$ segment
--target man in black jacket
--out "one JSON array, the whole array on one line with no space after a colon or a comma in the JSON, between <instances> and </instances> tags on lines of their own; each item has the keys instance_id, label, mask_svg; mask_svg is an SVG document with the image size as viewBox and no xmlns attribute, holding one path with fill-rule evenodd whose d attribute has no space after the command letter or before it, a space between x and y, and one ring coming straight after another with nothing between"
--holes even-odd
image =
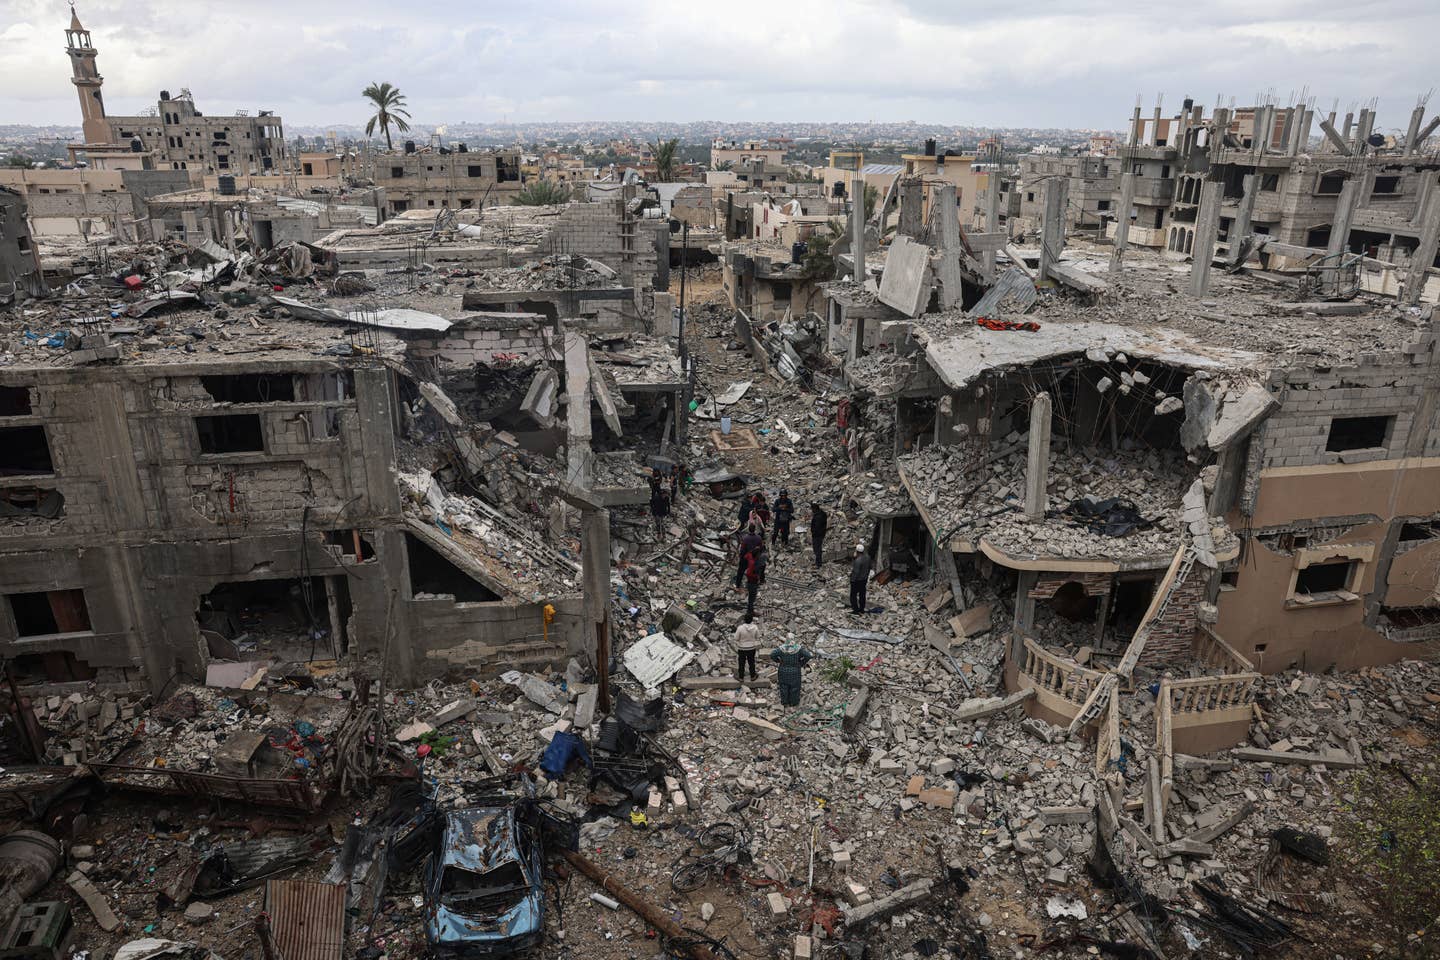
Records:
<instances>
[{"instance_id":1,"label":"man in black jacket","mask_svg":"<svg viewBox=\"0 0 1440 960\"><path fill-rule=\"evenodd\" d=\"M782 489L775 503L773 513L775 526L772 536L772 543L780 543L787 547L789 539L791 522L795 511L794 505L786 489Z\"/></svg>"},{"instance_id":2,"label":"man in black jacket","mask_svg":"<svg viewBox=\"0 0 1440 960\"><path fill-rule=\"evenodd\" d=\"M855 554L850 573L850 604L852 612L856 614L862 614L866 612L866 603L868 582L871 576L872 561L862 542L856 545Z\"/></svg>"},{"instance_id":3,"label":"man in black jacket","mask_svg":"<svg viewBox=\"0 0 1440 960\"><path fill-rule=\"evenodd\" d=\"M817 502L813 502L809 505L811 509L810 522L810 532L816 570L820 569L822 562L823 544L828 528L828 515Z\"/></svg>"}]
</instances>

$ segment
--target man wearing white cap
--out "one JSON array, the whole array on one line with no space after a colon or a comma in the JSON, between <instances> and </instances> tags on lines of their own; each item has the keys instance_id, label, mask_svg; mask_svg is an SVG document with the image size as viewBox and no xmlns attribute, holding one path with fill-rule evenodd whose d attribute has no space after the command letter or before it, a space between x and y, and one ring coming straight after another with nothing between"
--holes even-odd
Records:
<instances>
[{"instance_id":1,"label":"man wearing white cap","mask_svg":"<svg viewBox=\"0 0 1440 960\"><path fill-rule=\"evenodd\" d=\"M862 614L866 612L866 597L868 582L871 577L872 563L871 558L866 552L864 543L856 543L855 554L850 573L850 606L853 613Z\"/></svg>"}]
</instances>

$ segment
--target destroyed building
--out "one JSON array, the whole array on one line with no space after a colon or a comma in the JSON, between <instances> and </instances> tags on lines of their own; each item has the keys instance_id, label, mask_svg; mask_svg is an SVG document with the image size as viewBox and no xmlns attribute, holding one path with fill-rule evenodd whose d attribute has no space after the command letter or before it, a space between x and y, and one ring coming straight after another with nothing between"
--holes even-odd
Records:
<instances>
[{"instance_id":1,"label":"destroyed building","mask_svg":"<svg viewBox=\"0 0 1440 960\"><path fill-rule=\"evenodd\" d=\"M38 251L33 241L27 216L27 206L23 195L0 185L0 303L9 303L24 295L32 295L43 291L44 285Z\"/></svg>"},{"instance_id":2,"label":"destroyed building","mask_svg":"<svg viewBox=\"0 0 1440 960\"><path fill-rule=\"evenodd\" d=\"M98 49L72 6L72 20L66 31L67 51L72 67L72 80L80 101L84 142L68 146L72 157L83 156L94 166L104 169L146 169L197 170L212 174L259 174L281 168L286 153L282 119L265 109L256 115L208 116L199 111L188 89L172 97L169 91L161 91L153 116L118 117L107 115L102 96L103 77L98 73Z\"/></svg>"},{"instance_id":3,"label":"destroyed building","mask_svg":"<svg viewBox=\"0 0 1440 960\"><path fill-rule=\"evenodd\" d=\"M376 185L385 190L387 216L411 210L460 209L507 203L522 187L520 150L471 151L464 143L452 148L417 148L413 141L408 141L401 152L384 153L373 161L373 174Z\"/></svg>"}]
</instances>

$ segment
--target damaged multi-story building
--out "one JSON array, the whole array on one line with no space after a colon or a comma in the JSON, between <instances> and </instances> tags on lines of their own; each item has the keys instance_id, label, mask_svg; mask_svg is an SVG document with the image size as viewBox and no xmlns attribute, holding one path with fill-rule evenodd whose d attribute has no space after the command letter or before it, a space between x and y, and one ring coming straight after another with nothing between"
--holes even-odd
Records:
<instances>
[{"instance_id":1,"label":"damaged multi-story building","mask_svg":"<svg viewBox=\"0 0 1440 960\"><path fill-rule=\"evenodd\" d=\"M72 80L80 101L84 142L67 147L73 158L80 156L99 169L146 169L197 170L212 174L260 174L281 168L285 155L283 121L271 111L261 109L257 115L208 116L199 111L188 89L174 96L161 90L154 116L116 117L107 114L102 95L103 78L98 69L98 53L91 36L72 7L72 19L66 33L68 55L72 66Z\"/></svg>"},{"instance_id":2,"label":"damaged multi-story building","mask_svg":"<svg viewBox=\"0 0 1440 960\"><path fill-rule=\"evenodd\" d=\"M1039 250L1009 241L994 203L987 212L993 234L963 230L946 185L901 182L898 237L875 247L886 212L851 220L841 247L858 233L867 267L860 279L828 283L814 325L831 334L804 347L841 353L850 390L839 425L856 469L880 471L893 455L902 502L881 496L873 509L877 563L903 572L923 568L963 598L977 578L1015 599L1005 675L1012 690L1034 690L1026 709L1071 729L1100 722L1113 691L1127 687L1137 665L1172 676L1177 705L1175 750L1205 751L1237 743L1249 725L1250 688L1260 672L1354 668L1408 658L1440 637L1440 321L1432 304L1406 305L1421 287L1361 282L1366 256L1294 244L1266 250L1269 235L1232 227L1233 260L1219 247L1219 200L1235 168L1213 161L1202 183L1201 235L1191 265L1176 267L1171 255L1100 242L1066 213L1064 177L1046 182ZM1396 218L1433 244L1440 214L1432 205L1440 167L1403 150L1366 161L1367 179L1388 165L1404 172L1413 204ZM798 336L755 330L762 349L777 356L803 347ZM1235 161L1239 145L1214 152L1211 159Z\"/></svg>"}]
</instances>

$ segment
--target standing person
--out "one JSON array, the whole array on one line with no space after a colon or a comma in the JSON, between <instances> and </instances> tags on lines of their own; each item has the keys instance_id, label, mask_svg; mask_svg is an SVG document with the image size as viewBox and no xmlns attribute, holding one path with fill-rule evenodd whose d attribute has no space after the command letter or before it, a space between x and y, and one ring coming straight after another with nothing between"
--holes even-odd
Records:
<instances>
[{"instance_id":1,"label":"standing person","mask_svg":"<svg viewBox=\"0 0 1440 960\"><path fill-rule=\"evenodd\" d=\"M770 657L779 663L778 678L779 690L782 704L788 706L798 706L800 702L801 683L802 679L801 670L812 659L812 655L795 640L792 634L787 634L784 642L772 651Z\"/></svg>"},{"instance_id":2,"label":"standing person","mask_svg":"<svg viewBox=\"0 0 1440 960\"><path fill-rule=\"evenodd\" d=\"M828 515L818 502L811 502L810 531L816 569L819 570L822 564L823 544L828 528Z\"/></svg>"},{"instance_id":3,"label":"standing person","mask_svg":"<svg viewBox=\"0 0 1440 960\"><path fill-rule=\"evenodd\" d=\"M738 524L736 530L737 533L742 534L746 529L750 521L753 509L753 497L747 498L742 498L738 514Z\"/></svg>"},{"instance_id":4,"label":"standing person","mask_svg":"<svg viewBox=\"0 0 1440 960\"><path fill-rule=\"evenodd\" d=\"M756 655L761 643L761 629L758 623L753 622L753 615L747 615L743 623L737 626L734 637L737 650L737 680L744 681L745 669L748 663L751 681L757 679L756 664Z\"/></svg>"},{"instance_id":5,"label":"standing person","mask_svg":"<svg viewBox=\"0 0 1440 960\"><path fill-rule=\"evenodd\" d=\"M747 618L753 618L759 587L763 582L766 562L766 553L763 543L749 553L747 562L745 576L747 595Z\"/></svg>"},{"instance_id":6,"label":"standing person","mask_svg":"<svg viewBox=\"0 0 1440 960\"><path fill-rule=\"evenodd\" d=\"M650 502L650 508L656 527L657 536L663 539L665 522L670 510L670 497L662 486L657 485L652 490Z\"/></svg>"},{"instance_id":7,"label":"standing person","mask_svg":"<svg viewBox=\"0 0 1440 960\"><path fill-rule=\"evenodd\" d=\"M762 537L764 534L764 529L770 525L771 519L771 510L767 503L763 492L757 492L752 501L752 518L758 517L762 530Z\"/></svg>"},{"instance_id":8,"label":"standing person","mask_svg":"<svg viewBox=\"0 0 1440 960\"><path fill-rule=\"evenodd\" d=\"M669 482L669 492L672 503L679 499L680 478L681 470L680 466L677 464L671 467L668 478Z\"/></svg>"},{"instance_id":9,"label":"standing person","mask_svg":"<svg viewBox=\"0 0 1440 960\"><path fill-rule=\"evenodd\" d=\"M791 523L795 510L787 490L781 489L774 507L774 517L775 525L772 543L778 542L788 547Z\"/></svg>"},{"instance_id":10,"label":"standing person","mask_svg":"<svg viewBox=\"0 0 1440 960\"><path fill-rule=\"evenodd\" d=\"M764 539L757 522L752 521L739 540L737 569L734 583L737 590L741 587L746 573L748 556L753 552L763 549Z\"/></svg>"},{"instance_id":11,"label":"standing person","mask_svg":"<svg viewBox=\"0 0 1440 960\"><path fill-rule=\"evenodd\" d=\"M866 599L868 582L871 578L872 564L871 558L866 552L864 543L857 543L850 573L850 604L852 612L856 614L862 614L866 612Z\"/></svg>"}]
</instances>

